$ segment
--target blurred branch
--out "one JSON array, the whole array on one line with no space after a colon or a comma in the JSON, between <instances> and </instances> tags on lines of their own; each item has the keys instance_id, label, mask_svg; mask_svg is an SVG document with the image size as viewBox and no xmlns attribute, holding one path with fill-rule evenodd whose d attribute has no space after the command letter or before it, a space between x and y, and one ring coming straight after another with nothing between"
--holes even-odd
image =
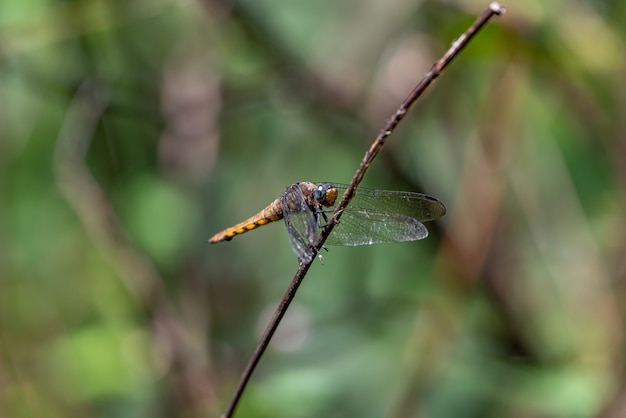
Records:
<instances>
[{"instance_id":1,"label":"blurred branch","mask_svg":"<svg viewBox=\"0 0 626 418\"><path fill-rule=\"evenodd\" d=\"M280 80L288 85L288 91L298 92L299 95L305 95L314 99L324 105L333 108L336 112L350 110L354 104L359 102L358 92L345 85L334 83L327 78L313 71L305 65L297 54L292 53L292 49L288 47L285 38L271 29L264 18L255 9L255 3L237 2L232 2L228 0L205 0L201 2L208 10L208 14L214 16L217 10L230 14L231 20L237 22L238 27L248 36L255 49L261 50L272 58L267 61L273 63L273 70L281 74Z\"/></svg>"},{"instance_id":2,"label":"blurred branch","mask_svg":"<svg viewBox=\"0 0 626 418\"><path fill-rule=\"evenodd\" d=\"M162 277L151 261L133 246L116 216L115 211L105 194L87 168L85 159L98 124L107 107L108 100L93 82L85 82L79 88L69 108L57 142L54 160L54 167L57 185L80 220L86 232L117 271L120 279L150 319L155 344L164 359L168 359L176 380L176 387L184 404L188 404L201 415L206 415L215 404L215 394L209 378L198 379L197 364L189 364L196 355L192 355L192 345L190 339L177 319L177 314L169 301Z\"/></svg>"},{"instance_id":3,"label":"blurred branch","mask_svg":"<svg viewBox=\"0 0 626 418\"><path fill-rule=\"evenodd\" d=\"M492 2L479 18L455 41L441 59L436 62L422 80L413 90L390 119L369 148L328 223L328 227L323 229L314 247L317 254L323 247L324 243L340 219L343 211L348 206L365 174L391 134L406 115L414 103L419 99L432 83L485 24L493 17L504 13L505 9L496 2ZM266 349L271 339L294 297L296 292L313 262L316 258L312 258L309 262L302 262L274 315L264 333L242 375L238 385L224 413L223 418L231 417L255 368Z\"/></svg>"}]
</instances>

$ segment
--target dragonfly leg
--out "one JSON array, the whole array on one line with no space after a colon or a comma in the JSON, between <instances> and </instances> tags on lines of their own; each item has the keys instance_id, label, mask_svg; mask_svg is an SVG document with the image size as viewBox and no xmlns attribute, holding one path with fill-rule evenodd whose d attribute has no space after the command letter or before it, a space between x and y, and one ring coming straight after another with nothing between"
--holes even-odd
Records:
<instances>
[{"instance_id":1,"label":"dragonfly leg","mask_svg":"<svg viewBox=\"0 0 626 418\"><path fill-rule=\"evenodd\" d=\"M324 265L323 258L323 257L320 251L317 251L317 256L319 259L322 266ZM328 251L327 247L323 245L321 248L327 252L329 252Z\"/></svg>"},{"instance_id":2,"label":"dragonfly leg","mask_svg":"<svg viewBox=\"0 0 626 418\"><path fill-rule=\"evenodd\" d=\"M330 225L329 220L327 213L331 213L334 211L332 210L319 210L317 213L317 226L320 228L324 228ZM322 218L324 222L322 225ZM334 222L337 223L339 222Z\"/></svg>"},{"instance_id":3,"label":"dragonfly leg","mask_svg":"<svg viewBox=\"0 0 626 418\"><path fill-rule=\"evenodd\" d=\"M317 256L319 259L321 264L324 265L322 253L316 249L313 245L309 245L307 252L309 258L301 258L299 259L300 263L305 263L309 261L312 257ZM328 251L327 247L323 245L321 248L327 252L329 252Z\"/></svg>"},{"instance_id":4,"label":"dragonfly leg","mask_svg":"<svg viewBox=\"0 0 626 418\"><path fill-rule=\"evenodd\" d=\"M321 253L317 252L319 253L317 255L319 259L322 266L324 266L323 258Z\"/></svg>"}]
</instances>

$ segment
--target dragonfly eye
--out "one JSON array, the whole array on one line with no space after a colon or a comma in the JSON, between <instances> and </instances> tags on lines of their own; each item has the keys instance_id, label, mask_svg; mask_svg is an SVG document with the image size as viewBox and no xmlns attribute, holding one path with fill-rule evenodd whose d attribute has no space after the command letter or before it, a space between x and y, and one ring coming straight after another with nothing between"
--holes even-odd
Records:
<instances>
[{"instance_id":1,"label":"dragonfly eye","mask_svg":"<svg viewBox=\"0 0 626 418\"><path fill-rule=\"evenodd\" d=\"M314 193L314 197L317 201L321 203L325 198L326 193L326 189L324 186L326 185L319 185L316 189Z\"/></svg>"},{"instance_id":2,"label":"dragonfly eye","mask_svg":"<svg viewBox=\"0 0 626 418\"><path fill-rule=\"evenodd\" d=\"M336 188L332 184L328 183L325 183L318 186L315 191L314 196L319 203L324 206L332 206L335 202L338 193Z\"/></svg>"}]
</instances>

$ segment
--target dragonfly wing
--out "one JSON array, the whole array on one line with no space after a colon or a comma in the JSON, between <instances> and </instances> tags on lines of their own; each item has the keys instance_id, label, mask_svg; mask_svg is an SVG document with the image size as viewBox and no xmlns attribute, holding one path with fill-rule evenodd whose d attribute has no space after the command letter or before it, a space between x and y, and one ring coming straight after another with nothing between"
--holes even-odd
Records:
<instances>
[{"instance_id":1,"label":"dragonfly wing","mask_svg":"<svg viewBox=\"0 0 626 418\"><path fill-rule=\"evenodd\" d=\"M405 191L395 191L370 189L359 187L356 191L353 199L346 211L350 211L353 206L362 210L401 214L422 222L435 220L440 218L446 214L446 209L442 202L435 198L425 194ZM337 189L340 196L344 193L346 186L334 184Z\"/></svg>"},{"instance_id":2,"label":"dragonfly wing","mask_svg":"<svg viewBox=\"0 0 626 418\"><path fill-rule=\"evenodd\" d=\"M284 219L288 234L291 247L301 261L306 263L310 261L314 255L309 246L315 242L317 232L315 218L313 213L307 204L304 196L299 186L295 184L288 188L281 197Z\"/></svg>"},{"instance_id":3,"label":"dragonfly wing","mask_svg":"<svg viewBox=\"0 0 626 418\"><path fill-rule=\"evenodd\" d=\"M328 238L325 244L344 246L351 246L368 245L376 243L401 242L419 240L428 237L428 231L424 225L416 219L399 213L383 212L367 208L349 206Z\"/></svg>"}]
</instances>

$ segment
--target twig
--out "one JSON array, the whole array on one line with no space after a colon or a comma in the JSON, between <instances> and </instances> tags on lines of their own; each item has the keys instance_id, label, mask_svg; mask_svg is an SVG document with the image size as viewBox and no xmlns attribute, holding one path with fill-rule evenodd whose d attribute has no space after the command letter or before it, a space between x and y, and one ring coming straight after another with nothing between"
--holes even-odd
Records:
<instances>
[{"instance_id":1,"label":"twig","mask_svg":"<svg viewBox=\"0 0 626 418\"><path fill-rule=\"evenodd\" d=\"M498 2L492 2L482 14L451 46L441 59L434 64L431 69L403 102L381 131L365 154L363 159L328 223L328 227L323 229L314 247L317 254L321 249L324 243L338 222L343 212L352 199L357 188L374 159L382 148L388 138L413 105L460 51L464 48L480 29L494 16L504 14L506 10ZM252 374L269 343L293 298L315 258L313 258L308 263L301 263L288 288L281 302L275 312L240 378L238 385L229 402L222 418L232 418L235 409Z\"/></svg>"}]
</instances>

